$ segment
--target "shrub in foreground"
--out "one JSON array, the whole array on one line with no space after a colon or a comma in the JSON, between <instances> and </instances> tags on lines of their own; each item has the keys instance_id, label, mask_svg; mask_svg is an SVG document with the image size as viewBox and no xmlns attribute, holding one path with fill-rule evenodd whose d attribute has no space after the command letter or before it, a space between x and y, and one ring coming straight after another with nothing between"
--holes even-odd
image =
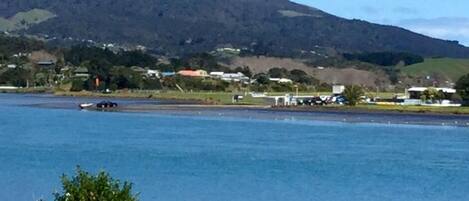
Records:
<instances>
[{"instance_id":1,"label":"shrub in foreground","mask_svg":"<svg viewBox=\"0 0 469 201\"><path fill-rule=\"evenodd\" d=\"M61 181L62 179L63 193L54 193L55 201L137 201L138 199L136 195L132 194L132 184L127 182L122 183L118 180L113 179L109 174L105 172L101 172L96 175L92 175L84 171L77 167L76 175L70 178L66 175L62 176Z\"/></svg>"},{"instance_id":2,"label":"shrub in foreground","mask_svg":"<svg viewBox=\"0 0 469 201\"><path fill-rule=\"evenodd\" d=\"M351 106L355 106L359 103L361 96L365 95L363 89L359 86L353 85L351 86L347 86L344 91L343 94L347 101L347 105Z\"/></svg>"}]
</instances>

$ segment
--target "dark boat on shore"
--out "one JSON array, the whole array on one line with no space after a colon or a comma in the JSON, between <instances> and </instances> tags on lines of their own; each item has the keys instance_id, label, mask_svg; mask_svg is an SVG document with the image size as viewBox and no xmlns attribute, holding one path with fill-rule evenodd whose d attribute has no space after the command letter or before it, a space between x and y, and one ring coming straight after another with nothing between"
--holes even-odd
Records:
<instances>
[{"instance_id":1,"label":"dark boat on shore","mask_svg":"<svg viewBox=\"0 0 469 201\"><path fill-rule=\"evenodd\" d=\"M99 109L106 108L114 108L118 107L118 104L114 102L108 101L103 101L97 104L96 103L96 107Z\"/></svg>"}]
</instances>

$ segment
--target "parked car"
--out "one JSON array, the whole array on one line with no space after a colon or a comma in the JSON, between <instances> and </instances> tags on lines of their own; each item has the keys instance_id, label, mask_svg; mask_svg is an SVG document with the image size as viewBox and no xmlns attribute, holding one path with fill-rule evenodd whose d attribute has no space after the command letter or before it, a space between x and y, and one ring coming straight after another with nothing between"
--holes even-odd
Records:
<instances>
[{"instance_id":1,"label":"parked car","mask_svg":"<svg viewBox=\"0 0 469 201\"><path fill-rule=\"evenodd\" d=\"M118 104L114 102L108 101L103 101L101 102L96 105L98 109L99 108L113 108L118 107Z\"/></svg>"},{"instance_id":2,"label":"parked car","mask_svg":"<svg viewBox=\"0 0 469 201\"><path fill-rule=\"evenodd\" d=\"M327 105L327 102L320 97L315 97L312 99L312 103L315 105L322 105L320 106L324 105Z\"/></svg>"}]
</instances>

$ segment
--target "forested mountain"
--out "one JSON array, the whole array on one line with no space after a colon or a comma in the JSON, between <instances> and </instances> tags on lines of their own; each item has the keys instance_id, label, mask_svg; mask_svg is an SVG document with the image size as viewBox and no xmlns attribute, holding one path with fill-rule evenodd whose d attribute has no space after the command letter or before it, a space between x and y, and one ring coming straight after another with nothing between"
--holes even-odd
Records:
<instances>
[{"instance_id":1,"label":"forested mountain","mask_svg":"<svg viewBox=\"0 0 469 201\"><path fill-rule=\"evenodd\" d=\"M115 42L123 44L138 44L173 55L210 51L218 47L228 47L243 48L259 54L282 56L290 56L326 47L344 53L369 52L408 52L425 56L469 57L469 48L460 45L456 42L434 39L396 27L373 24L364 21L343 19L313 8L283 0L98 0L1 0L0 5L0 17L7 20L21 12L27 12L33 9L38 9L50 12L47 19L29 18L34 22L18 31L30 34L44 34L61 39L71 38L88 39L101 42Z\"/></svg>"}]
</instances>

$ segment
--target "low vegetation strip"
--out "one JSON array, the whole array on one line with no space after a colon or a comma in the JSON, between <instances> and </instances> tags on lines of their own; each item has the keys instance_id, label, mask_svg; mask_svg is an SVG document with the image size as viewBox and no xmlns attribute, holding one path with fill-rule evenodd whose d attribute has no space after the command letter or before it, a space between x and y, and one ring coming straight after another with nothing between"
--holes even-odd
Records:
<instances>
[{"instance_id":1,"label":"low vegetation strip","mask_svg":"<svg viewBox=\"0 0 469 201\"><path fill-rule=\"evenodd\" d=\"M234 104L232 99L233 95L238 94L245 94L243 93L214 92L189 92L185 93L174 91L163 92L149 91L140 91L126 92L122 91L109 94L105 94L97 92L92 92L84 91L82 92L55 92L55 95L60 96L92 97L113 98L144 98L164 100L191 101L202 104L221 105L230 105ZM246 96L242 101L236 103L236 105L264 105L268 103L263 99L257 99L250 96Z\"/></svg>"}]
</instances>

